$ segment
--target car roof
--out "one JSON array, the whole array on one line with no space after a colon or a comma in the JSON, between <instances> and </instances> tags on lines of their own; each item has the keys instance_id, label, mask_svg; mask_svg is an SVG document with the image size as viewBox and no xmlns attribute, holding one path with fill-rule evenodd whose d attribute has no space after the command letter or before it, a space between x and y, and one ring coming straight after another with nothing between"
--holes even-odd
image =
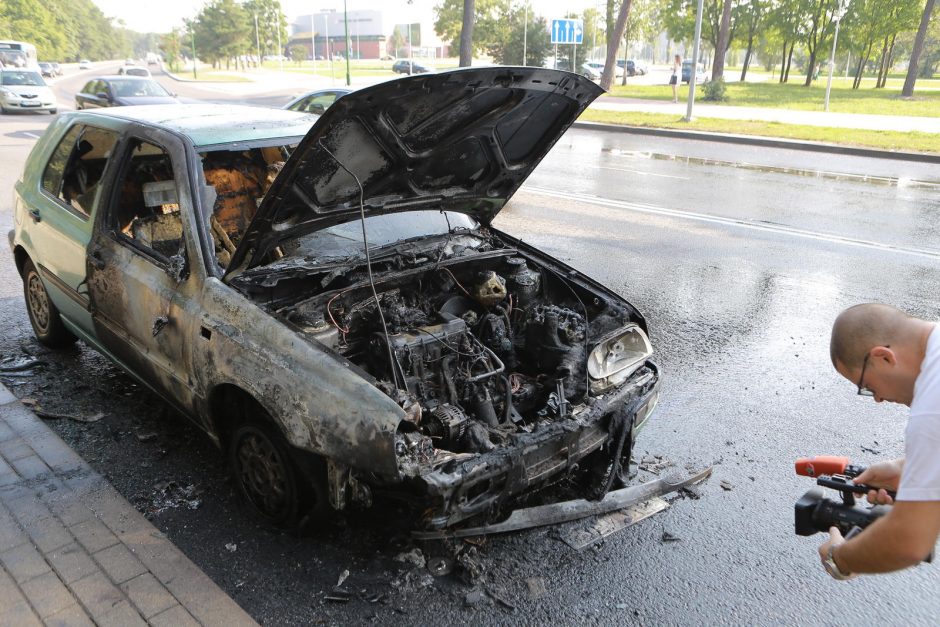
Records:
<instances>
[{"instance_id":1,"label":"car roof","mask_svg":"<svg viewBox=\"0 0 940 627\"><path fill-rule=\"evenodd\" d=\"M194 104L150 105L104 108L87 111L88 115L101 115L133 121L171 131L188 137L195 146L200 147L232 143L260 141L271 139L303 137L319 116L278 109L236 105Z\"/></svg>"}]
</instances>

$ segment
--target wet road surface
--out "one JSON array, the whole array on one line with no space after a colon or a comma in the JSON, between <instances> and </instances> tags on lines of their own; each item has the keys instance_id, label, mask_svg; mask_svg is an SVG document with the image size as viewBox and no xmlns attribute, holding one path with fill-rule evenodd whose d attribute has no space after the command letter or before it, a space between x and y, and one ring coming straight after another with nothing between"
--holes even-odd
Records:
<instances>
[{"instance_id":1,"label":"wet road surface","mask_svg":"<svg viewBox=\"0 0 940 627\"><path fill-rule=\"evenodd\" d=\"M46 352L32 339L11 257L0 268L0 360L40 359L31 370L1 379L20 397L34 399L46 411L100 419L87 423L62 418L50 424L237 601L261 622L303 624L315 621L413 624L472 623L815 624L933 624L940 607L936 598L937 566L926 565L902 574L841 583L827 578L814 551L823 538L793 536L793 503L812 483L793 475L793 459L804 454L844 454L861 464L902 454L905 409L864 399L832 370L828 355L829 326L844 306L874 300L896 304L919 316L938 318L940 251L936 231L940 194L931 184L912 186L709 164L658 138L640 138L647 152L676 155L677 159L634 157L636 138L574 130L560 142L495 223L619 291L646 314L665 380L660 405L636 446L637 457L653 467L716 464L713 477L698 490L699 499L679 498L669 509L580 553L560 541L561 528L537 530L460 545L468 566L440 579L394 557L418 545L427 555L452 555L453 546L411 543L391 511L350 514L312 537L298 539L260 529L241 516L222 459L198 433L84 345L63 353ZM34 135L50 118L17 116L0 120L0 198L7 198ZM898 178L897 164L872 161L864 166L873 176ZM763 148L748 161L779 167L788 157ZM339 577L347 569L346 602L328 600ZM853 170L843 160L834 156L828 169ZM0 228L9 229L11 213L3 206ZM923 172L907 177L930 182Z\"/></svg>"}]
</instances>

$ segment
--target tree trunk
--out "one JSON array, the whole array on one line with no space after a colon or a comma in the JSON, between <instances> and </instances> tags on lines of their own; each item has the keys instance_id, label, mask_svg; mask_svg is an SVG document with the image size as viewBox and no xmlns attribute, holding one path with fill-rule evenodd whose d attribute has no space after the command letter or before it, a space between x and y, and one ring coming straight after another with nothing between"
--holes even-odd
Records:
<instances>
[{"instance_id":1,"label":"tree trunk","mask_svg":"<svg viewBox=\"0 0 940 627\"><path fill-rule=\"evenodd\" d=\"M874 41L869 41L868 47L860 60L859 70L852 88L857 90L860 86L863 76L865 68L870 59Z\"/></svg>"},{"instance_id":2,"label":"tree trunk","mask_svg":"<svg viewBox=\"0 0 940 627\"><path fill-rule=\"evenodd\" d=\"M912 97L919 67L920 58L923 48L925 38L935 3L935 0L927 0L919 29L915 38L911 55L907 74L903 88L901 93L902 97Z\"/></svg>"},{"instance_id":3,"label":"tree trunk","mask_svg":"<svg viewBox=\"0 0 940 627\"><path fill-rule=\"evenodd\" d=\"M624 64L623 68L622 81L621 85L626 87L627 81L627 57L629 48L628 43L625 37L624 42L624 54L623 58Z\"/></svg>"},{"instance_id":4,"label":"tree trunk","mask_svg":"<svg viewBox=\"0 0 940 627\"><path fill-rule=\"evenodd\" d=\"M789 53L787 57L786 64L786 72L782 82L787 83L789 78L789 75L792 63L792 58L794 50L795 45L795 41L791 42Z\"/></svg>"},{"instance_id":5,"label":"tree trunk","mask_svg":"<svg viewBox=\"0 0 940 627\"><path fill-rule=\"evenodd\" d=\"M880 57L878 73L875 88L878 89L883 87L887 72L888 37L886 36L883 41L883 45Z\"/></svg>"},{"instance_id":6,"label":"tree trunk","mask_svg":"<svg viewBox=\"0 0 940 627\"><path fill-rule=\"evenodd\" d=\"M472 57L473 47L472 42L474 21L475 5L475 0L464 0L463 19L460 40L459 67L469 67L472 63Z\"/></svg>"},{"instance_id":7,"label":"tree trunk","mask_svg":"<svg viewBox=\"0 0 940 627\"><path fill-rule=\"evenodd\" d=\"M744 82L745 80L751 57L753 45L753 41L754 37L752 36L748 40L748 45L745 56L741 75L740 82Z\"/></svg>"},{"instance_id":8,"label":"tree trunk","mask_svg":"<svg viewBox=\"0 0 940 627\"><path fill-rule=\"evenodd\" d=\"M860 78L863 66L864 56L860 54L857 66L856 66L854 74L853 81L852 89L857 89L860 82Z\"/></svg>"},{"instance_id":9,"label":"tree trunk","mask_svg":"<svg viewBox=\"0 0 940 627\"><path fill-rule=\"evenodd\" d=\"M781 61L781 72L778 83L784 83L784 76L787 63L787 43L789 42L784 41L782 54Z\"/></svg>"},{"instance_id":10,"label":"tree trunk","mask_svg":"<svg viewBox=\"0 0 940 627\"><path fill-rule=\"evenodd\" d=\"M893 34L891 40L888 52L886 64L886 69L883 83L881 87L885 87L889 71L893 64L893 52L897 35L898 34Z\"/></svg>"},{"instance_id":11,"label":"tree trunk","mask_svg":"<svg viewBox=\"0 0 940 627\"><path fill-rule=\"evenodd\" d=\"M805 87L811 86L813 78L815 71L815 67L817 56L817 52L815 49L810 55L807 75L804 84Z\"/></svg>"},{"instance_id":12,"label":"tree trunk","mask_svg":"<svg viewBox=\"0 0 940 627\"><path fill-rule=\"evenodd\" d=\"M730 43L730 28L731 8L732 0L723 0L723 7L715 53L712 72L712 80L715 81L723 78L723 73L726 53Z\"/></svg>"},{"instance_id":13,"label":"tree trunk","mask_svg":"<svg viewBox=\"0 0 940 627\"><path fill-rule=\"evenodd\" d=\"M616 55L619 45L620 40L624 37L624 33L632 4L632 0L623 0L617 19L613 33L608 33L608 41L604 69L601 77L600 86L605 90L609 90L612 84L614 76L614 69L616 66Z\"/></svg>"}]
</instances>

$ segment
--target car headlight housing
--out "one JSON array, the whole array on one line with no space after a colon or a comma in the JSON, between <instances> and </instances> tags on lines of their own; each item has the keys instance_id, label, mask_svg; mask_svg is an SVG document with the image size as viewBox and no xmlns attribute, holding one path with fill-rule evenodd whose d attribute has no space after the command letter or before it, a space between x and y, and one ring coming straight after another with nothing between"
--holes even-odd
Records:
<instances>
[{"instance_id":1,"label":"car headlight housing","mask_svg":"<svg viewBox=\"0 0 940 627\"><path fill-rule=\"evenodd\" d=\"M0 96L6 99L10 99L19 97L12 91L6 88L0 88Z\"/></svg>"},{"instance_id":2,"label":"car headlight housing","mask_svg":"<svg viewBox=\"0 0 940 627\"><path fill-rule=\"evenodd\" d=\"M592 392L600 392L622 383L641 366L652 354L652 346L646 333L637 325L631 324L618 330L600 342L589 355L587 365L590 378Z\"/></svg>"}]
</instances>

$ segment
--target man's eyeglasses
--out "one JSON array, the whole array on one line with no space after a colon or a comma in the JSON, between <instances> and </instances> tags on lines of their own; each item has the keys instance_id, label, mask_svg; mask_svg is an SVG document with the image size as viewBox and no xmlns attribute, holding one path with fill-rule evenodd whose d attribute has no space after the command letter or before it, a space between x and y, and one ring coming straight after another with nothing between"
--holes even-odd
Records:
<instances>
[{"instance_id":1,"label":"man's eyeglasses","mask_svg":"<svg viewBox=\"0 0 940 627\"><path fill-rule=\"evenodd\" d=\"M857 386L858 388L857 394L863 396L872 397L874 396L874 392L866 386L863 385L864 377L870 355L870 350L865 356L863 360L861 371Z\"/></svg>"}]
</instances>

